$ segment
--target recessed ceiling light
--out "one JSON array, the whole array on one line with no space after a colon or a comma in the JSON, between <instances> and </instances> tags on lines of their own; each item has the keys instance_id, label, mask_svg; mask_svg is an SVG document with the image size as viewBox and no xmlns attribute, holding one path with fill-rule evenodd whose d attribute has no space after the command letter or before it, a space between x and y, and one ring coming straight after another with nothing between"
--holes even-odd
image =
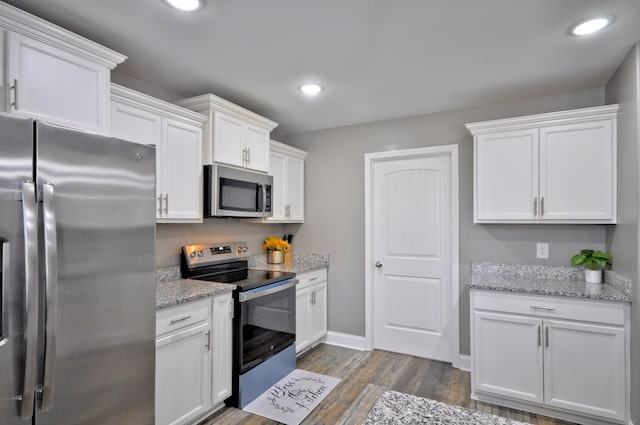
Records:
<instances>
[{"instance_id":1,"label":"recessed ceiling light","mask_svg":"<svg viewBox=\"0 0 640 425\"><path fill-rule=\"evenodd\" d=\"M306 95L311 96L317 95L319 93L323 90L323 87L318 84L314 83L307 83L300 86L299 90Z\"/></svg>"},{"instance_id":2,"label":"recessed ceiling light","mask_svg":"<svg viewBox=\"0 0 640 425\"><path fill-rule=\"evenodd\" d=\"M200 0L166 0L170 5L177 9L184 11L194 11L200 8L201 4Z\"/></svg>"},{"instance_id":3,"label":"recessed ceiling light","mask_svg":"<svg viewBox=\"0 0 640 425\"><path fill-rule=\"evenodd\" d=\"M573 35L577 35L579 36L592 34L599 31L603 29L612 23L614 19L612 15L602 15L583 20L575 24L571 27L570 32Z\"/></svg>"}]
</instances>

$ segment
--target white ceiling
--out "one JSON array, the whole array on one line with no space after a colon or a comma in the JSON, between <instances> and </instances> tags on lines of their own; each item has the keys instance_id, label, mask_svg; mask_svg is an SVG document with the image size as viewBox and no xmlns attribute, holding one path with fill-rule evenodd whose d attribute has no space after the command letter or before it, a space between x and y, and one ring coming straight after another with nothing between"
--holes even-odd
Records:
<instances>
[{"instance_id":1,"label":"white ceiling","mask_svg":"<svg viewBox=\"0 0 640 425\"><path fill-rule=\"evenodd\" d=\"M5 1L129 56L117 70L186 97L211 92L280 123L278 135L503 102L604 85L640 36L640 0L206 0L205 8L195 14L174 11L162 0L9 0ZM616 23L598 35L580 38L567 35L570 24L587 17L604 13L616 16ZM308 80L317 80L327 89L313 100L298 94L297 86Z\"/></svg>"}]
</instances>

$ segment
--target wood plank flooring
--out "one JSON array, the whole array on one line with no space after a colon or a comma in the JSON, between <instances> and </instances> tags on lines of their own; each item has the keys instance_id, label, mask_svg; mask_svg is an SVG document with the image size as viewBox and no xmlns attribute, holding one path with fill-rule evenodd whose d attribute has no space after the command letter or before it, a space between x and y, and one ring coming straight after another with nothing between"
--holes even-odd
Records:
<instances>
[{"instance_id":1,"label":"wood plank flooring","mask_svg":"<svg viewBox=\"0 0 640 425\"><path fill-rule=\"evenodd\" d=\"M537 425L568 425L570 423L528 413L470 400L470 374L453 368L448 364L410 356L382 351L364 352L322 344L320 344L298 358L297 368L340 378L341 382L313 412L304 420L303 425L333 425L362 424L371 409L381 394L386 390L393 390L485 412ZM277 422L247 413L239 409L226 407L204 421L199 425L271 425Z\"/></svg>"}]
</instances>

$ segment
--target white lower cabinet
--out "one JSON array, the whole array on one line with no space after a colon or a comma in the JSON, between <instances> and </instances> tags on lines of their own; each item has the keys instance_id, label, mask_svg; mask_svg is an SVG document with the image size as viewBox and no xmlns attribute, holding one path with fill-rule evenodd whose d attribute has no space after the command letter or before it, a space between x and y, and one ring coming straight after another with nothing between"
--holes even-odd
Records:
<instances>
[{"instance_id":1,"label":"white lower cabinet","mask_svg":"<svg viewBox=\"0 0 640 425\"><path fill-rule=\"evenodd\" d=\"M627 378L629 370L629 349L628 334L629 312L628 305L584 300L504 294L472 290L472 398L587 424L624 423L629 413L629 395Z\"/></svg>"},{"instance_id":2,"label":"white lower cabinet","mask_svg":"<svg viewBox=\"0 0 640 425\"><path fill-rule=\"evenodd\" d=\"M296 291L296 354L300 353L308 348L313 346L326 336L327 332L327 269L323 268L316 270L297 274L298 283Z\"/></svg>"},{"instance_id":3,"label":"white lower cabinet","mask_svg":"<svg viewBox=\"0 0 640 425\"><path fill-rule=\"evenodd\" d=\"M195 423L222 406L222 402L231 394L231 346L232 297L230 293L159 310L157 314L156 333L156 425L175 425Z\"/></svg>"}]
</instances>

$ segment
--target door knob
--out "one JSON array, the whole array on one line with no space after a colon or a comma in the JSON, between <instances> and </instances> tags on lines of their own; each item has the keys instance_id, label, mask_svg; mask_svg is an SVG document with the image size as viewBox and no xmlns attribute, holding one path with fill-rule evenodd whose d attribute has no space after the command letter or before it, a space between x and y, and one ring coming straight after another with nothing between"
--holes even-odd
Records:
<instances>
[{"instance_id":1,"label":"door knob","mask_svg":"<svg viewBox=\"0 0 640 425\"><path fill-rule=\"evenodd\" d=\"M375 264L375 266L378 268L380 268L384 265L379 261L378 260Z\"/></svg>"}]
</instances>

